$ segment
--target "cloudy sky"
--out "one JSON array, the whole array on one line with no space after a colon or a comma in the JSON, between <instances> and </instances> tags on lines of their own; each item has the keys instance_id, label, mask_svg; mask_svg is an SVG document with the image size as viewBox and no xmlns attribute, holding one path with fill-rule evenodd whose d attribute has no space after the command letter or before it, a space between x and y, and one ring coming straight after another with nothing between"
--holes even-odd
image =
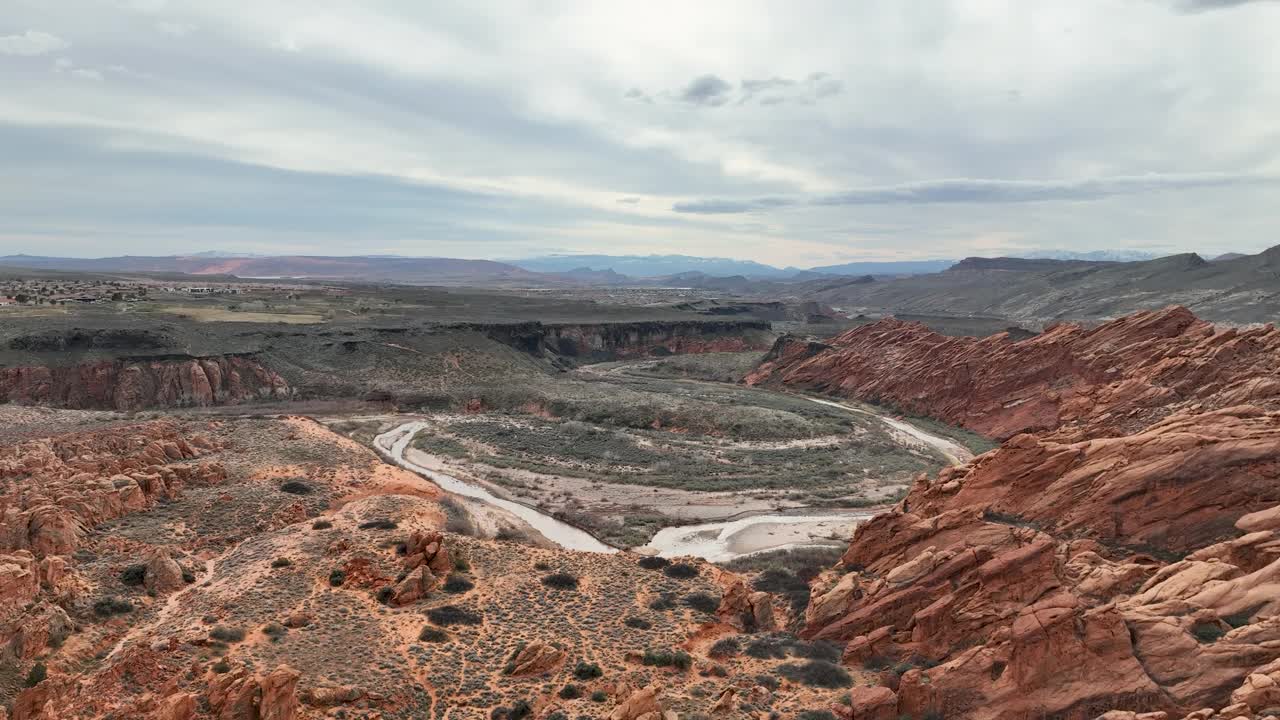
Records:
<instances>
[{"instance_id":1,"label":"cloudy sky","mask_svg":"<svg viewBox=\"0 0 1280 720\"><path fill-rule=\"evenodd\" d=\"M568 2L374 0L5 0L0 26L0 254L180 254L212 249L258 253L396 254L504 258L566 252L715 254L798 266L861 259L944 258L1035 250L1257 251L1280 242L1280 2L1226 0L786 1Z\"/></svg>"}]
</instances>

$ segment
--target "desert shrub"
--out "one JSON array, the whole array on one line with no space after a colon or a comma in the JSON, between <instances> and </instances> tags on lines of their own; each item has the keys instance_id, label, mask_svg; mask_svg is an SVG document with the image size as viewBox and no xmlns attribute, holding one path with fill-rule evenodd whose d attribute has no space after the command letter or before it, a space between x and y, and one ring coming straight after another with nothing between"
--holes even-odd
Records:
<instances>
[{"instance_id":1,"label":"desert shrub","mask_svg":"<svg viewBox=\"0 0 1280 720\"><path fill-rule=\"evenodd\" d=\"M672 563L663 568L664 575L676 579L689 579L697 577L699 574L698 570L695 566L683 563Z\"/></svg>"},{"instance_id":2,"label":"desert shrub","mask_svg":"<svg viewBox=\"0 0 1280 720\"><path fill-rule=\"evenodd\" d=\"M683 599L683 604L688 607L697 611L710 614L715 613L719 606L720 600L708 593L702 592L696 592L686 595Z\"/></svg>"},{"instance_id":3,"label":"desert shrub","mask_svg":"<svg viewBox=\"0 0 1280 720\"><path fill-rule=\"evenodd\" d=\"M823 710L807 710L801 712L796 716L797 720L837 720L836 716L829 711Z\"/></svg>"},{"instance_id":4,"label":"desert shrub","mask_svg":"<svg viewBox=\"0 0 1280 720\"><path fill-rule=\"evenodd\" d=\"M593 702L601 703L606 701L609 698L606 692L602 690L596 690L591 694L590 699Z\"/></svg>"},{"instance_id":5,"label":"desert shrub","mask_svg":"<svg viewBox=\"0 0 1280 720\"><path fill-rule=\"evenodd\" d=\"M273 642L278 641L287 635L288 629L279 623L272 622L265 626L262 631L266 635L271 638Z\"/></svg>"},{"instance_id":6,"label":"desert shrub","mask_svg":"<svg viewBox=\"0 0 1280 720\"><path fill-rule=\"evenodd\" d=\"M474 588L474 584L465 576L454 573L450 575L443 586L443 591L453 594L459 594L467 592Z\"/></svg>"},{"instance_id":7,"label":"desert shrub","mask_svg":"<svg viewBox=\"0 0 1280 720\"><path fill-rule=\"evenodd\" d=\"M215 673L220 674L225 674L231 670L231 666L228 661L224 659L220 659L211 666L211 670Z\"/></svg>"},{"instance_id":8,"label":"desert shrub","mask_svg":"<svg viewBox=\"0 0 1280 720\"><path fill-rule=\"evenodd\" d=\"M99 599L94 603L93 608L94 612L99 616L104 617L129 613L134 609L133 605L129 600L114 596L108 596Z\"/></svg>"},{"instance_id":9,"label":"desert shrub","mask_svg":"<svg viewBox=\"0 0 1280 720\"><path fill-rule=\"evenodd\" d=\"M120 574L120 581L127 586L138 586L143 585L145 577L146 568L146 564L131 564L124 569Z\"/></svg>"},{"instance_id":10,"label":"desert shrub","mask_svg":"<svg viewBox=\"0 0 1280 720\"><path fill-rule=\"evenodd\" d=\"M422 630L417 638L423 642L441 643L449 641L449 635L444 631L434 627L426 626Z\"/></svg>"},{"instance_id":11,"label":"desert shrub","mask_svg":"<svg viewBox=\"0 0 1280 720\"><path fill-rule=\"evenodd\" d=\"M688 669L692 663L692 659L685 651L675 650L646 650L643 656L643 664L647 666L666 667L674 667L683 670Z\"/></svg>"},{"instance_id":12,"label":"desert shrub","mask_svg":"<svg viewBox=\"0 0 1280 720\"><path fill-rule=\"evenodd\" d=\"M445 514L445 523L444 530L450 533L468 536L476 536L476 531L470 514L462 503L451 497L445 496L438 501Z\"/></svg>"},{"instance_id":13,"label":"desert shrub","mask_svg":"<svg viewBox=\"0 0 1280 720\"><path fill-rule=\"evenodd\" d=\"M341 569L335 569L331 571L328 580L331 587L339 587L345 583L345 571Z\"/></svg>"},{"instance_id":14,"label":"desert shrub","mask_svg":"<svg viewBox=\"0 0 1280 720\"><path fill-rule=\"evenodd\" d=\"M656 598L649 603L649 608L656 611L663 611L670 610L676 607L676 596L672 593L663 593L657 598Z\"/></svg>"},{"instance_id":15,"label":"desert shrub","mask_svg":"<svg viewBox=\"0 0 1280 720\"><path fill-rule=\"evenodd\" d=\"M603 672L599 665L594 663L580 662L575 667L573 674L578 680L585 681L597 678L602 677Z\"/></svg>"},{"instance_id":16,"label":"desert shrub","mask_svg":"<svg viewBox=\"0 0 1280 720\"><path fill-rule=\"evenodd\" d=\"M632 616L624 619L624 624L629 627L637 629L647 630L652 628L652 623L641 617Z\"/></svg>"},{"instance_id":17,"label":"desert shrub","mask_svg":"<svg viewBox=\"0 0 1280 720\"><path fill-rule=\"evenodd\" d=\"M317 520L311 525L312 529L316 530L320 530L329 529L333 527L332 522L325 520Z\"/></svg>"},{"instance_id":18,"label":"desert shrub","mask_svg":"<svg viewBox=\"0 0 1280 720\"><path fill-rule=\"evenodd\" d=\"M45 664L38 662L32 666L28 673L24 682L25 687L30 688L34 687L47 678L47 668Z\"/></svg>"},{"instance_id":19,"label":"desert shrub","mask_svg":"<svg viewBox=\"0 0 1280 720\"><path fill-rule=\"evenodd\" d=\"M272 561L271 566L273 568L282 568L291 566L292 564L291 560L285 557L279 557Z\"/></svg>"},{"instance_id":20,"label":"desert shrub","mask_svg":"<svg viewBox=\"0 0 1280 720\"><path fill-rule=\"evenodd\" d=\"M737 638L733 637L729 637L719 640L713 644L709 651L709 656L720 658L733 656L740 652L740 644Z\"/></svg>"},{"instance_id":21,"label":"desert shrub","mask_svg":"<svg viewBox=\"0 0 1280 720\"><path fill-rule=\"evenodd\" d=\"M558 695L561 699L570 700L579 698L582 696L582 692L580 688L573 684L567 684L559 691Z\"/></svg>"},{"instance_id":22,"label":"desert shrub","mask_svg":"<svg viewBox=\"0 0 1280 720\"><path fill-rule=\"evenodd\" d=\"M780 675L789 680L811 686L827 688L838 688L849 687L852 683L852 677L841 666L822 660L811 660L804 663L789 663L778 666L776 670Z\"/></svg>"},{"instance_id":23,"label":"desert shrub","mask_svg":"<svg viewBox=\"0 0 1280 720\"><path fill-rule=\"evenodd\" d=\"M427 616L434 624L443 626L456 625L479 625L482 621L481 616L474 612L452 605L447 605L428 610Z\"/></svg>"},{"instance_id":24,"label":"desert shrub","mask_svg":"<svg viewBox=\"0 0 1280 720\"><path fill-rule=\"evenodd\" d=\"M384 586L378 590L375 597L379 603L386 604L390 603L391 600L395 593L394 587L390 586Z\"/></svg>"},{"instance_id":25,"label":"desert shrub","mask_svg":"<svg viewBox=\"0 0 1280 720\"><path fill-rule=\"evenodd\" d=\"M1215 623L1201 623L1193 626L1191 632L1199 643L1206 644L1215 642L1226 634L1225 630Z\"/></svg>"},{"instance_id":26,"label":"desert shrub","mask_svg":"<svg viewBox=\"0 0 1280 720\"><path fill-rule=\"evenodd\" d=\"M241 642L245 636L243 629L219 625L210 630L209 636L214 639L223 642Z\"/></svg>"},{"instance_id":27,"label":"desert shrub","mask_svg":"<svg viewBox=\"0 0 1280 720\"><path fill-rule=\"evenodd\" d=\"M577 590L579 581L577 577L571 574L563 572L558 572L547 575L542 578L542 584L553 589L568 590Z\"/></svg>"},{"instance_id":28,"label":"desert shrub","mask_svg":"<svg viewBox=\"0 0 1280 720\"><path fill-rule=\"evenodd\" d=\"M181 568L181 575L184 583L190 584L195 582L196 577L192 571L186 568Z\"/></svg>"},{"instance_id":29,"label":"desert shrub","mask_svg":"<svg viewBox=\"0 0 1280 720\"><path fill-rule=\"evenodd\" d=\"M305 483L295 479L284 482L280 487L281 492L298 495L305 495L313 492L312 488Z\"/></svg>"},{"instance_id":30,"label":"desert shrub","mask_svg":"<svg viewBox=\"0 0 1280 720\"><path fill-rule=\"evenodd\" d=\"M757 684L771 691L776 691L780 685L780 681L775 676L764 674L755 675L755 680Z\"/></svg>"},{"instance_id":31,"label":"desert shrub","mask_svg":"<svg viewBox=\"0 0 1280 720\"><path fill-rule=\"evenodd\" d=\"M639 559L637 564L644 569L654 570L661 569L671 564L669 560L656 556L647 556Z\"/></svg>"},{"instance_id":32,"label":"desert shrub","mask_svg":"<svg viewBox=\"0 0 1280 720\"><path fill-rule=\"evenodd\" d=\"M398 527L397 523L387 518L380 518L368 521L358 525L358 529L392 530Z\"/></svg>"},{"instance_id":33,"label":"desert shrub","mask_svg":"<svg viewBox=\"0 0 1280 720\"><path fill-rule=\"evenodd\" d=\"M534 564L534 569L540 571L546 571L551 569L551 565L544 561L540 561Z\"/></svg>"}]
</instances>

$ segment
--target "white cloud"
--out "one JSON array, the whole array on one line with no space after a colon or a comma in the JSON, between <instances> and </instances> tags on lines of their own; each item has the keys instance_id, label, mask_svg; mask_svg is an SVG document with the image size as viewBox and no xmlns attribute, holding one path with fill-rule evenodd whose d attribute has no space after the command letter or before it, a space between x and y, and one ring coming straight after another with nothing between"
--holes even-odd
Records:
<instances>
[{"instance_id":1,"label":"white cloud","mask_svg":"<svg viewBox=\"0 0 1280 720\"><path fill-rule=\"evenodd\" d=\"M96 227L135 253L168 249L164 230L193 239L208 202L177 211L184 188L198 184L223 212L204 226L235 227L258 243L304 248L308 237L338 252L343 234L309 230L319 207L337 223L375 207L358 225L371 245L394 251L404 238L427 238L450 251L499 255L546 245L589 251L620 247L823 261L891 251L899 256L962 255L1015 240L1026 248L1063 243L1085 251L1123 243L1253 250L1274 240L1270 208L1280 205L1279 173L1280 57L1273 50L1280 3L1027 0L1005 8L952 0L927 3L850 3L832 0L782 5L761 0L658 0L642 7L588 2L521 4L490 0L442 8L408 0L326 3L305 0L190 2L120 0L69 10L57 3L21 2L4 20L47 36L76 38L75 61L52 54L66 82L39 82L47 63L0 62L0 153L22 178L74 176L130 190L111 203L54 181L0 187L0 234L19 223L72 228ZM24 153L31 140L5 140L17 127L46 129L51 150L83 142L76 153ZM278 192L246 192L245 177L284 171ZM32 32L0 39L30 49ZM1230 5L1217 12L1185 12L1188 6ZM48 201L47 218L31 208Z\"/></svg>"},{"instance_id":2,"label":"white cloud","mask_svg":"<svg viewBox=\"0 0 1280 720\"><path fill-rule=\"evenodd\" d=\"M0 36L0 54L23 56L39 56L60 50L69 47L70 43L54 35L39 31L29 30L21 35Z\"/></svg>"},{"instance_id":3,"label":"white cloud","mask_svg":"<svg viewBox=\"0 0 1280 720\"><path fill-rule=\"evenodd\" d=\"M197 29L195 25L188 23L173 21L161 21L156 24L156 28L161 32L165 34L177 37L184 37L189 35Z\"/></svg>"}]
</instances>

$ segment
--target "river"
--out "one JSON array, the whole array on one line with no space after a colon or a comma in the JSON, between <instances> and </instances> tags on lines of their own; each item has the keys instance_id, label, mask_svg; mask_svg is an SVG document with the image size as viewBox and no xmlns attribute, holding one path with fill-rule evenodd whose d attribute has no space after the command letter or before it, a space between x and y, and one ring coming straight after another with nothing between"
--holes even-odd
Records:
<instances>
[{"instance_id":1,"label":"river","mask_svg":"<svg viewBox=\"0 0 1280 720\"><path fill-rule=\"evenodd\" d=\"M717 562L722 562L754 553L833 543L829 538L849 538L857 524L874 515L863 510L817 514L763 514L730 520L663 528L640 551L667 557L690 555ZM409 421L375 437L374 445L378 452L395 464L429 479L448 492L482 501L503 509L522 519L549 540L567 549L590 552L613 553L618 551L584 531L530 506L498 497L483 487L415 463L405 455L414 436L429 424L423 421ZM814 402L878 418L894 431L939 451L954 465L966 462L974 456L968 449L949 439L929 433L907 422L883 416L865 409L819 398L809 398Z\"/></svg>"}]
</instances>

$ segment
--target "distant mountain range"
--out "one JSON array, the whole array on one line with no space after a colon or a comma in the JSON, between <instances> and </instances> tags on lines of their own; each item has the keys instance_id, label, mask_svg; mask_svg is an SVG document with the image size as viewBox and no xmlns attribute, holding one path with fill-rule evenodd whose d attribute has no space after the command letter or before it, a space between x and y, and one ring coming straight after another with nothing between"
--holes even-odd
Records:
<instances>
[{"instance_id":1,"label":"distant mountain range","mask_svg":"<svg viewBox=\"0 0 1280 720\"><path fill-rule=\"evenodd\" d=\"M1193 252L1132 262L1018 258L965 258L944 272L870 282L821 285L813 282L793 289L792 295L835 307L849 313L941 314L1002 317L1033 325L1063 320L1107 320L1139 310L1181 304L1207 320L1243 323L1273 322L1280 314L1280 245L1254 255L1233 254L1208 261Z\"/></svg>"}]
</instances>

